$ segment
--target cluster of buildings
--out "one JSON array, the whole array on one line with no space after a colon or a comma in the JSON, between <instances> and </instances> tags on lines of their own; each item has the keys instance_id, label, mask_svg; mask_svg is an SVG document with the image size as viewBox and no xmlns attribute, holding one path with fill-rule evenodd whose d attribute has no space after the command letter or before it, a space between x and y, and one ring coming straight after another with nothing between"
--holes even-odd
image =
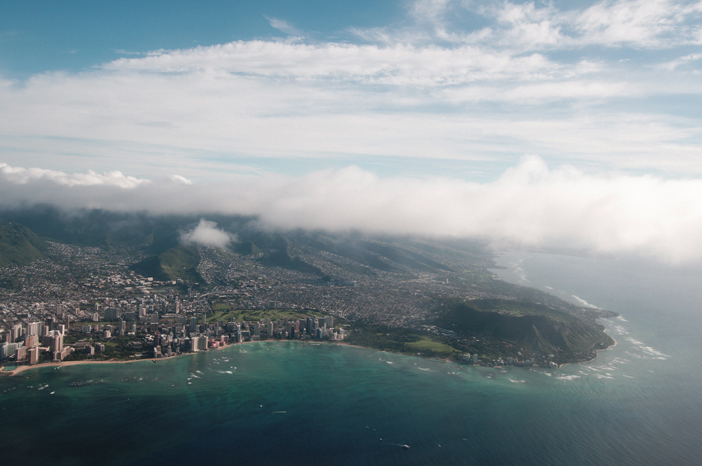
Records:
<instances>
[{"instance_id":1,"label":"cluster of buildings","mask_svg":"<svg viewBox=\"0 0 702 466\"><path fill-rule=\"evenodd\" d=\"M11 359L18 362L27 360L29 364L37 364L40 360L40 355L46 353L52 361L60 361L73 351L72 347L64 346L64 337L66 333L66 324L57 324L52 317L43 322L31 322L25 327L20 324L13 325L9 332L5 332L4 340L0 346L0 360Z\"/></svg>"},{"instance_id":2,"label":"cluster of buildings","mask_svg":"<svg viewBox=\"0 0 702 466\"><path fill-rule=\"evenodd\" d=\"M548 360L544 361L537 361L534 357L530 357L523 359L512 357L497 358L492 360L484 360L480 359L477 353L472 354L468 353L460 354L459 360L466 364L481 365L492 367L507 366L529 367L542 366L553 368L560 367L557 363ZM548 359L553 358L553 355L549 355Z\"/></svg>"},{"instance_id":3,"label":"cluster of buildings","mask_svg":"<svg viewBox=\"0 0 702 466\"><path fill-rule=\"evenodd\" d=\"M136 304L136 313L128 302L124 308L111 307L89 313L87 319L116 322L104 323L70 322L68 315L61 324L53 315L42 321L32 321L25 325L21 323L14 324L8 332L4 332L4 341L0 346L0 361L26 362L31 365L44 361L61 361L74 352L83 358L106 352L106 343L118 340L118 348L109 355L113 357L163 357L182 353L203 351L232 343L270 339L286 339L342 341L347 334L345 328L335 329L333 316L270 320L266 318L258 321L226 322L208 323L206 312L199 315L158 314L149 304ZM63 341L66 337L72 341L69 345Z\"/></svg>"},{"instance_id":4,"label":"cluster of buildings","mask_svg":"<svg viewBox=\"0 0 702 466\"><path fill-rule=\"evenodd\" d=\"M203 351L213 347L215 348L233 343L271 339L322 340L339 341L344 339L347 334L346 329L334 329L333 324L333 317L329 316L323 318L309 317L298 319L275 320L265 319L249 322L237 322L233 320L229 322L220 321L216 323L207 323L206 315L202 314L199 324L197 317L191 317L188 324L184 318L179 318L172 326L162 325L157 327L153 332L143 334L144 346L151 348L153 357L170 356L178 353Z\"/></svg>"}]
</instances>

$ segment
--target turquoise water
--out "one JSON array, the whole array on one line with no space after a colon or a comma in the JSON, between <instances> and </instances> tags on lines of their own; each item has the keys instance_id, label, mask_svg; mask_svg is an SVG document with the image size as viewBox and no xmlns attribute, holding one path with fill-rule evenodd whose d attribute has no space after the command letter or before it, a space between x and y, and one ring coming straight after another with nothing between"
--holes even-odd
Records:
<instances>
[{"instance_id":1,"label":"turquoise water","mask_svg":"<svg viewBox=\"0 0 702 466\"><path fill-rule=\"evenodd\" d=\"M407 465L448 464L512 465L695 464L702 453L700 380L699 341L700 319L692 289L673 305L635 274L631 290L619 272L620 263L578 262L582 259L512 254L499 259L510 268L500 271L504 278L517 281L524 275L530 286L550 286L554 291L623 313L622 318L604 321L619 344L590 363L566 366L558 370L510 368L498 369L463 366L351 347L283 342L261 342L161 361L37 369L15 378L0 378L0 454L4 464L201 464L210 463L272 465L289 464ZM665 288L695 285L689 275L663 271L654 282Z\"/></svg>"}]
</instances>

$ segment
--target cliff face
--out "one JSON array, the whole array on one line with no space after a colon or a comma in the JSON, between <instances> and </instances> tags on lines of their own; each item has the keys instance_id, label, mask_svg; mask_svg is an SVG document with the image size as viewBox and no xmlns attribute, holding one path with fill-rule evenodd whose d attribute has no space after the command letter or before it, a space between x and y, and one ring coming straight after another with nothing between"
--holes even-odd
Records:
<instances>
[{"instance_id":1,"label":"cliff face","mask_svg":"<svg viewBox=\"0 0 702 466\"><path fill-rule=\"evenodd\" d=\"M0 222L0 268L12 264L21 265L26 265L35 260L44 256L44 252L47 248L47 244L28 228L15 223L4 222Z\"/></svg>"},{"instance_id":2,"label":"cliff face","mask_svg":"<svg viewBox=\"0 0 702 466\"><path fill-rule=\"evenodd\" d=\"M517 346L539 351L546 354L558 354L567 359L576 360L584 360L593 357L595 350L611 346L614 342L603 330L600 326L593 325L571 315L537 304L494 299L490 300L478 300L453 304L438 317L436 324L466 336L485 335L510 342Z\"/></svg>"}]
</instances>

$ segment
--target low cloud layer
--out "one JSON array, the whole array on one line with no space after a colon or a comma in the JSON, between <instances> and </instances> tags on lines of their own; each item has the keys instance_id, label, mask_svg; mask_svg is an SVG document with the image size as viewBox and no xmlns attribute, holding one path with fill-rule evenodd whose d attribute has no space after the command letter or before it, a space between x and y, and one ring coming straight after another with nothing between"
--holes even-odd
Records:
<instances>
[{"instance_id":1,"label":"low cloud layer","mask_svg":"<svg viewBox=\"0 0 702 466\"><path fill-rule=\"evenodd\" d=\"M58 172L28 178L27 170L4 165L0 171L0 198L4 207L48 203L67 208L99 208L123 211L143 210L156 214L167 213L200 214L214 213L256 215L264 227L287 229L295 228L427 236L479 238L501 244L587 248L602 252L638 254L676 263L702 260L702 179L665 179L653 176L638 176L604 173L590 174L568 166L550 168L539 157L525 157L520 164L507 170L495 181L482 184L447 178L381 177L357 167L314 172L300 177L278 175L252 176L233 176L225 183L208 184L192 183L174 178L122 182L120 177L95 174L90 177L99 183L70 184L64 180L82 177ZM230 240L227 234L204 220L183 239L201 244L222 246ZM43 173L39 168L29 172Z\"/></svg>"},{"instance_id":2,"label":"low cloud layer","mask_svg":"<svg viewBox=\"0 0 702 466\"><path fill-rule=\"evenodd\" d=\"M210 247L215 247L224 248L231 242L234 240L231 234L217 228L217 223L201 219L198 225L190 231L184 232L180 236L181 243L188 245L193 244Z\"/></svg>"}]
</instances>

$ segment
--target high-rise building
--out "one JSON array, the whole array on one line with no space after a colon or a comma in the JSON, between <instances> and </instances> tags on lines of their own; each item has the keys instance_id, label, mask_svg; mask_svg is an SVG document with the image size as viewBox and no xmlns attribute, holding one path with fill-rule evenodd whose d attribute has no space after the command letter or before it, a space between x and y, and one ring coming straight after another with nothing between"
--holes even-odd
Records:
<instances>
[{"instance_id":1,"label":"high-rise building","mask_svg":"<svg viewBox=\"0 0 702 466\"><path fill-rule=\"evenodd\" d=\"M22 344L20 343L5 343L0 346L0 359L6 359L10 357L15 355L17 350Z\"/></svg>"},{"instance_id":2,"label":"high-rise building","mask_svg":"<svg viewBox=\"0 0 702 466\"><path fill-rule=\"evenodd\" d=\"M22 325L20 324L14 324L11 330L11 342L13 343L17 341L22 334Z\"/></svg>"},{"instance_id":3,"label":"high-rise building","mask_svg":"<svg viewBox=\"0 0 702 466\"><path fill-rule=\"evenodd\" d=\"M27 353L29 357L29 364L32 365L37 364L39 360L39 347L35 346L27 350Z\"/></svg>"},{"instance_id":4,"label":"high-rise building","mask_svg":"<svg viewBox=\"0 0 702 466\"><path fill-rule=\"evenodd\" d=\"M60 332L56 331L51 331L51 333L48 338L49 338L49 345L50 351L55 353L57 352L61 352L63 348L63 336Z\"/></svg>"},{"instance_id":5,"label":"high-rise building","mask_svg":"<svg viewBox=\"0 0 702 466\"><path fill-rule=\"evenodd\" d=\"M106 322L107 321L111 321L109 322L115 321L118 319L119 313L119 309L115 308L106 308L104 314Z\"/></svg>"},{"instance_id":6,"label":"high-rise building","mask_svg":"<svg viewBox=\"0 0 702 466\"><path fill-rule=\"evenodd\" d=\"M39 336L40 334L40 327L41 323L39 322L32 322L27 325L27 335L32 336Z\"/></svg>"}]
</instances>

